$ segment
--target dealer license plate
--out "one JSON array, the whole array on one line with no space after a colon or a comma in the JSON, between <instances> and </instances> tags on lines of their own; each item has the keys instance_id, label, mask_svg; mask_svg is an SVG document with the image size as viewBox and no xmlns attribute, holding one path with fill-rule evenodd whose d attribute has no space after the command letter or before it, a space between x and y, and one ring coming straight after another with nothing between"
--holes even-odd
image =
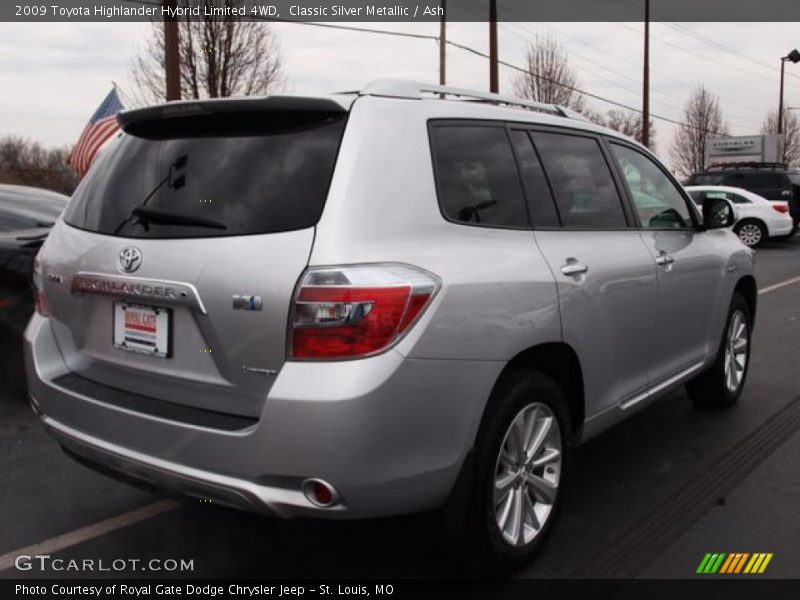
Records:
<instances>
[{"instance_id":1,"label":"dealer license plate","mask_svg":"<svg viewBox=\"0 0 800 600\"><path fill-rule=\"evenodd\" d=\"M170 332L171 310L167 308L138 305L124 302L114 302L114 311L113 346L119 349L165 358L170 356Z\"/></svg>"}]
</instances>

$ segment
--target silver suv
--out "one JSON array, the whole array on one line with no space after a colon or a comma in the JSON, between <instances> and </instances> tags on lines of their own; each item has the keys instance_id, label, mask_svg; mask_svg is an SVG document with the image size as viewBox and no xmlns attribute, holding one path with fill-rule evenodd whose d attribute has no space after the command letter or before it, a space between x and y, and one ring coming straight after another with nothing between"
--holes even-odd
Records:
<instances>
[{"instance_id":1,"label":"silver suv","mask_svg":"<svg viewBox=\"0 0 800 600\"><path fill-rule=\"evenodd\" d=\"M121 113L122 131L85 178L37 257L37 311L25 333L26 366L32 405L49 431L70 454L97 468L219 503L282 517L363 518L437 509L455 519L474 553L498 566L518 566L540 546L554 520L571 449L684 383L695 403L727 407L739 398L746 376L756 304L753 255L728 229L736 210L725 199L708 199L701 216L679 184L648 150L563 108L489 94L401 81L378 81L357 92L318 97L275 97L175 103Z\"/></svg>"}]
</instances>

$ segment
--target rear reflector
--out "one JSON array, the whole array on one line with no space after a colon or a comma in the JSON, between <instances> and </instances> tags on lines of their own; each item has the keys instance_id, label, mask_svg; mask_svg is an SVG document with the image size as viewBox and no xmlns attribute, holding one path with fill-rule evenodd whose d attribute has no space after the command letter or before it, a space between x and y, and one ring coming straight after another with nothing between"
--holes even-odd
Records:
<instances>
[{"instance_id":1,"label":"rear reflector","mask_svg":"<svg viewBox=\"0 0 800 600\"><path fill-rule=\"evenodd\" d=\"M326 360L364 357L384 351L400 340L429 304L438 287L438 281L433 275L415 267L396 264L378 264L349 266L308 270L301 279L292 305L292 331L289 355L291 359L309 359Z\"/></svg>"},{"instance_id":2,"label":"rear reflector","mask_svg":"<svg viewBox=\"0 0 800 600\"><path fill-rule=\"evenodd\" d=\"M320 479L308 479L303 482L302 487L303 492L306 497L311 503L321 507L329 507L338 501L338 495L332 485Z\"/></svg>"},{"instance_id":3,"label":"rear reflector","mask_svg":"<svg viewBox=\"0 0 800 600\"><path fill-rule=\"evenodd\" d=\"M43 290L42 283L42 272L40 260L41 248L34 259L33 270L34 300L35 302L35 309L38 314L42 316L49 316L49 307L46 296Z\"/></svg>"}]
</instances>

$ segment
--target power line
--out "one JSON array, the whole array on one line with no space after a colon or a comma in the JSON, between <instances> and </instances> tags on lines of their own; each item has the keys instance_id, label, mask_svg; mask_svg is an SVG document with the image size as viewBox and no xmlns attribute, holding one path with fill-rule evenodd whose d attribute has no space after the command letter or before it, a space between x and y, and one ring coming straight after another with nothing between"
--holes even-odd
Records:
<instances>
[{"instance_id":1,"label":"power line","mask_svg":"<svg viewBox=\"0 0 800 600\"><path fill-rule=\"evenodd\" d=\"M587 58L580 54L570 51L570 57L575 56L597 68L601 69L623 79L630 81L638 86L641 82L606 66ZM527 42L531 39L525 37L509 28L512 26L529 35L536 35L536 33L516 22L509 22L499 27L523 41ZM611 85L636 96L641 92L637 89L635 90L594 72L593 75ZM474 15L478 15L480 6L474 0L460 0L460 4ZM728 115L733 117L738 121L744 121L761 126L761 119L729 112ZM653 93L684 104L684 99L660 90L653 88ZM506 8L507 12L519 15L512 10ZM749 111L754 109L738 104ZM685 82L676 82L682 85L690 85ZM680 110L671 106L665 108ZM470 6L465 6L467 2ZM734 102L730 103L739 104Z\"/></svg>"},{"instance_id":2,"label":"power line","mask_svg":"<svg viewBox=\"0 0 800 600\"><path fill-rule=\"evenodd\" d=\"M575 57L597 68L608 72L622 79L629 81L638 85L640 81L609 68L580 54L570 51L570 58ZM640 92L601 75L593 72L593 76L598 78L620 89L632 94L638 95ZM678 102L683 103L684 99L663 91L651 86L652 92L658 95ZM760 124L761 120L754 117L729 112L728 114L738 120L747 122ZM529 41L529 39L522 36L507 27L503 27L507 32L524 41ZM513 24L520 29L530 34L536 34L516 23ZM751 107L748 107L735 102L730 102L748 110L755 110ZM678 82L679 84L689 86L687 82ZM665 99L663 102L668 103Z\"/></svg>"},{"instance_id":3,"label":"power line","mask_svg":"<svg viewBox=\"0 0 800 600\"><path fill-rule=\"evenodd\" d=\"M399 32L382 29L357 27L331 23L325 23L306 21L298 21L271 17L251 16L253 20L269 22L278 22L363 33L427 40L441 43L438 36L426 34L415 34L407 32ZM535 74L526 69L503 60L497 60L499 64L521 73L536 76L552 84L560 86L598 101L631 111L638 114L642 114L641 109L587 91L577 87L568 85L550 78ZM655 119L711 134L718 133L697 126L656 114L651 112L650 116ZM445 43L450 46L483 58L490 60L490 55L466 45L447 39ZM128 3L161 6L161 3L150 0L122 0Z\"/></svg>"},{"instance_id":4,"label":"power line","mask_svg":"<svg viewBox=\"0 0 800 600\"><path fill-rule=\"evenodd\" d=\"M762 73L758 73L743 68L739 66L735 66L717 59L708 56L698 55L683 47L665 40L652 34L652 39L656 40L663 44L690 55L694 58L708 61L729 69L755 77L766 80L772 81L774 77ZM575 3L571 0L562 0L578 9L603 18L605 22L611 23L617 26L639 35L639 32L631 27L617 22L609 21L607 16L600 12ZM626 6L631 7L636 6L629 3L625 3ZM800 83L793 83L789 85L800 86ZM622 0L614 0L619 4Z\"/></svg>"},{"instance_id":5,"label":"power line","mask_svg":"<svg viewBox=\"0 0 800 600\"><path fill-rule=\"evenodd\" d=\"M778 71L777 67L755 59L732 48L716 40L710 38L680 23L663 20L661 22L677 32L689 37L691 37L707 45L715 47L720 50L745 60L757 66L768 69L773 72ZM617 3L635 9L640 8L630 0L613 0ZM793 74L789 74L794 78L800 79L800 76ZM654 15L658 15L654 10Z\"/></svg>"}]
</instances>

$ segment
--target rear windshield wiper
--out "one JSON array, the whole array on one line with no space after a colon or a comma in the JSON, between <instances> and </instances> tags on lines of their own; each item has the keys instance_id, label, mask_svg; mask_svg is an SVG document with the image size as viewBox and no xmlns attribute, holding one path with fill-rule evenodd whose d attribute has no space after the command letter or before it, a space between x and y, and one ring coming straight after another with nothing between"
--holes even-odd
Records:
<instances>
[{"instance_id":1,"label":"rear windshield wiper","mask_svg":"<svg viewBox=\"0 0 800 600\"><path fill-rule=\"evenodd\" d=\"M228 227L221 222L200 217L171 212L156 208L140 206L134 208L131 212L131 216L136 216L142 223L154 223L167 225L192 226L224 230Z\"/></svg>"}]
</instances>

